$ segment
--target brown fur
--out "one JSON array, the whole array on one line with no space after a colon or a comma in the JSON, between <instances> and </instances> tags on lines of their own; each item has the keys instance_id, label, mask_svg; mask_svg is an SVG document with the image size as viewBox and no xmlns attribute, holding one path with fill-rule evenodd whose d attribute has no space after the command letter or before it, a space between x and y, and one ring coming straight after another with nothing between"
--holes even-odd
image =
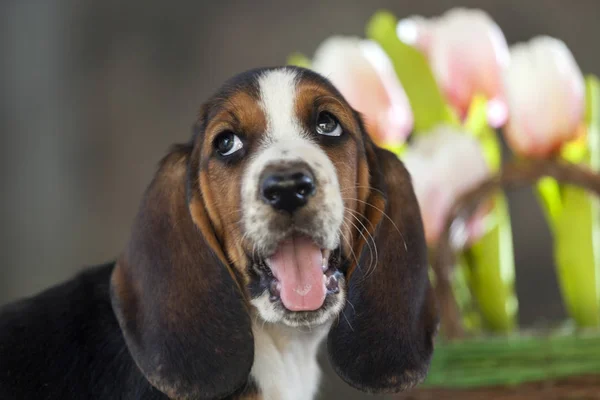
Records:
<instances>
[{"instance_id":1,"label":"brown fur","mask_svg":"<svg viewBox=\"0 0 600 400\"><path fill-rule=\"evenodd\" d=\"M206 210L214 226L228 260L247 283L247 261L245 250L242 246L242 237L239 226L241 217L240 179L245 166L244 162L234 166L226 166L209 157L213 150L212 143L219 133L228 130L235 132L244 132L246 142L251 146L257 143L266 128L266 119L263 111L257 103L257 99L249 93L240 90L234 93L214 110L215 115L206 126L203 142L195 144L208 161L205 167L200 169L199 174L200 191L204 194ZM222 184L227 181L231 184Z\"/></svg>"},{"instance_id":2,"label":"brown fur","mask_svg":"<svg viewBox=\"0 0 600 400\"><path fill-rule=\"evenodd\" d=\"M113 305L130 350L139 367L153 385L174 399L195 397L204 398L228 394L233 388L241 386L246 381L253 359L252 336L248 311L243 295L239 290L222 291L222 285L237 287L227 264L222 264L219 249L210 224L201 214L202 206L196 205L193 220L186 199L186 173L191 151L185 148L175 150L164 160L147 192L134 226L132 240L113 273ZM222 322L211 327L197 325L202 319ZM212 377L215 373L232 381L226 382ZM194 204L200 204L199 193L194 193Z\"/></svg>"}]
</instances>

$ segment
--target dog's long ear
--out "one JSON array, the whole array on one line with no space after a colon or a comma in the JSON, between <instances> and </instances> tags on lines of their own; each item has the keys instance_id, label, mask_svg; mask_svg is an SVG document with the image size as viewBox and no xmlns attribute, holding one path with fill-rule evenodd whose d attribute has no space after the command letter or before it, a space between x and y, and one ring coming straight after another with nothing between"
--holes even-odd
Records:
<instances>
[{"instance_id":1,"label":"dog's long ear","mask_svg":"<svg viewBox=\"0 0 600 400\"><path fill-rule=\"evenodd\" d=\"M370 179L370 191L364 211L366 220L364 224L369 230L374 242L360 243L354 249L359 256L359 265L353 265L347 273L348 285L348 302L338 322L334 323L328 337L328 349L331 362L338 375L350 385L361 390L374 393L397 392L411 387L423 380L427 372L433 349L433 337L437 329L438 320L435 302L428 278L427 250L419 208L407 170L394 154L378 148L366 137L366 149ZM377 248L375 256L373 245Z\"/></svg>"},{"instance_id":2,"label":"dog's long ear","mask_svg":"<svg viewBox=\"0 0 600 400\"><path fill-rule=\"evenodd\" d=\"M188 180L197 177L197 171L186 171L195 165L190 162L192 148L182 147L171 152L163 161L143 200L134 224L129 245L117 264L112 276L111 291L113 306L130 352L139 368L151 384L173 399L206 399L221 398L233 392L247 382L254 355L254 345L247 303L214 235L199 194L191 192Z\"/></svg>"}]
</instances>

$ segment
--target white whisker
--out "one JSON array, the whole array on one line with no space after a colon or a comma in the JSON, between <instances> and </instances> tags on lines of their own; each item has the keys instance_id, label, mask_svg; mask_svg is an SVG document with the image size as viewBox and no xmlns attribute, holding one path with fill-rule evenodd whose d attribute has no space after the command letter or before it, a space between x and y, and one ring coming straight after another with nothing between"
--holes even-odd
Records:
<instances>
[{"instance_id":1,"label":"white whisker","mask_svg":"<svg viewBox=\"0 0 600 400\"><path fill-rule=\"evenodd\" d=\"M356 313L356 311L354 306L346 297L346 301L353 309L354 313Z\"/></svg>"},{"instance_id":2,"label":"white whisker","mask_svg":"<svg viewBox=\"0 0 600 400\"><path fill-rule=\"evenodd\" d=\"M374 272L377 267L379 261L378 254L377 244L373 236L362 222L357 216L353 214L352 210L349 210L352 217L356 219L356 221L360 224L367 235L368 235L369 239L367 239L361 231L361 235L364 239L368 245L370 239L374 246L369 245L369 249L371 257L372 270L370 265L365 274L364 279L365 280ZM373 262L373 251L374 253L374 265Z\"/></svg>"},{"instance_id":3,"label":"white whisker","mask_svg":"<svg viewBox=\"0 0 600 400\"><path fill-rule=\"evenodd\" d=\"M339 232L343 239L346 243L350 251L350 252L354 259L356 263L357 268L361 269L360 268L360 266L359 261L352 247L352 245L350 241L346 238L341 229L338 228L338 232ZM344 217L344 221L343 219L342 224L345 226L343 227L347 227L346 222Z\"/></svg>"},{"instance_id":4,"label":"white whisker","mask_svg":"<svg viewBox=\"0 0 600 400\"><path fill-rule=\"evenodd\" d=\"M359 227L351 221L347 221L351 224L352 224L365 241L365 244L368 246L370 255L370 262L365 272L365 277L368 276L369 272L371 268L375 268L373 263L377 261L374 257L374 252L370 242ZM356 218L352 213L349 214L353 217ZM375 254L377 254L377 251L375 246ZM370 236L368 232L366 233ZM374 239L373 242L375 244ZM363 227L364 229L364 224Z\"/></svg>"},{"instance_id":5,"label":"white whisker","mask_svg":"<svg viewBox=\"0 0 600 400\"><path fill-rule=\"evenodd\" d=\"M382 213L383 216L387 218L401 237L403 241L403 244L405 248L405 250L408 250L406 241L404 237L404 236L395 223L388 215L387 213L379 208L373 205L368 202L358 199L354 198L343 198L343 200L354 200L362 203L373 208Z\"/></svg>"},{"instance_id":6,"label":"white whisker","mask_svg":"<svg viewBox=\"0 0 600 400\"><path fill-rule=\"evenodd\" d=\"M352 331L354 332L354 328L352 326L350 322L343 311L343 309L341 313L343 315L349 326Z\"/></svg>"}]
</instances>

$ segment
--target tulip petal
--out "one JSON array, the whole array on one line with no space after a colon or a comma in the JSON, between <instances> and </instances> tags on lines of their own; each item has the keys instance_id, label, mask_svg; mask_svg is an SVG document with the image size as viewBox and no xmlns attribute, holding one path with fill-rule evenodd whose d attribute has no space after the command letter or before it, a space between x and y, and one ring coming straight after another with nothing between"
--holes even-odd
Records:
<instances>
[{"instance_id":1,"label":"tulip petal","mask_svg":"<svg viewBox=\"0 0 600 400\"><path fill-rule=\"evenodd\" d=\"M316 51L312 63L312 69L328 78L352 106L364 116L368 132L376 143L381 146L397 146L403 144L412 129L413 123L412 114L408 100L387 56L376 43L352 37L334 36L323 42Z\"/></svg>"},{"instance_id":2,"label":"tulip petal","mask_svg":"<svg viewBox=\"0 0 600 400\"><path fill-rule=\"evenodd\" d=\"M504 131L508 144L517 154L527 157L548 157L554 155L563 144L575 138L578 133L578 126L582 123L584 111L585 93L583 77L570 51L562 41L541 35L526 43L518 44L511 48L511 63L505 74L505 82L506 96L509 108L509 121Z\"/></svg>"},{"instance_id":3,"label":"tulip petal","mask_svg":"<svg viewBox=\"0 0 600 400\"><path fill-rule=\"evenodd\" d=\"M413 46L427 54L431 45L432 27L433 23L425 18L420 16L412 16L399 20L396 27L397 37L403 42L409 45Z\"/></svg>"},{"instance_id":4,"label":"tulip petal","mask_svg":"<svg viewBox=\"0 0 600 400\"><path fill-rule=\"evenodd\" d=\"M459 132L452 128L441 126L432 131L416 138L402 157L405 164L412 177L416 195L420 205L427 241L432 247L436 244L440 234L444 227L450 208L461 195L487 177L490 172L484 157L482 150L477 141L464 132Z\"/></svg>"},{"instance_id":5,"label":"tulip petal","mask_svg":"<svg viewBox=\"0 0 600 400\"><path fill-rule=\"evenodd\" d=\"M465 115L472 100L477 95L482 95L489 99L495 99L502 102L503 88L502 78L504 69L508 66L509 58L508 46L500 28L484 11L472 9L457 8L449 11L437 19L433 20L427 25L429 33L427 52L433 72L439 84L452 105L456 108L461 116Z\"/></svg>"}]
</instances>

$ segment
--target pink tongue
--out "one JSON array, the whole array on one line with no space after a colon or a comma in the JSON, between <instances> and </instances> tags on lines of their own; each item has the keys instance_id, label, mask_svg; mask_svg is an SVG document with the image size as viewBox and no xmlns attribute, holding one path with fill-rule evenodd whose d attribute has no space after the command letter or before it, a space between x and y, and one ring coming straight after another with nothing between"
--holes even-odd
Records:
<instances>
[{"instance_id":1,"label":"pink tongue","mask_svg":"<svg viewBox=\"0 0 600 400\"><path fill-rule=\"evenodd\" d=\"M294 237L281 243L276 252L268 261L273 274L281 283L280 297L284 306L291 311L307 311L319 309L323 304L326 294L325 280L322 270L322 252L310 239L303 237Z\"/></svg>"}]
</instances>

